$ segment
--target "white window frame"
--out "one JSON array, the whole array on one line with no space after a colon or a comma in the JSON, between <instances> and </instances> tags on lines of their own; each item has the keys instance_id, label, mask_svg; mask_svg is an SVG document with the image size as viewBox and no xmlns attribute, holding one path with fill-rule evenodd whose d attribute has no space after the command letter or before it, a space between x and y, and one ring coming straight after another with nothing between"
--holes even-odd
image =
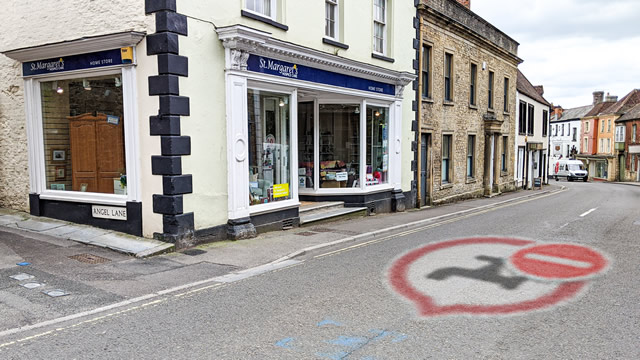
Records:
<instances>
[{"instance_id":1,"label":"white window frame","mask_svg":"<svg viewBox=\"0 0 640 360\"><path fill-rule=\"evenodd\" d=\"M332 6L333 8L333 13L334 19L333 26L334 36L328 35L325 27L325 38L332 39L337 41L340 38L339 29L340 24L339 23L340 12L339 5L340 7L339 0L325 0L325 26L327 19L326 15L327 11L327 7Z\"/></svg>"},{"instance_id":2,"label":"white window frame","mask_svg":"<svg viewBox=\"0 0 640 360\"><path fill-rule=\"evenodd\" d=\"M30 192L40 194L40 199L124 206L130 201L141 201L140 187L141 181L140 176L139 147L138 143L139 133L135 66L128 65L105 68L101 70L85 70L52 74L32 77L24 79L27 120L30 184ZM46 188L46 178L42 108L40 86L43 82L72 79L92 76L107 76L109 75L118 75L122 76L124 121L125 153L127 180L127 195L122 195L87 192L51 190Z\"/></svg>"},{"instance_id":3,"label":"white window frame","mask_svg":"<svg viewBox=\"0 0 640 360\"><path fill-rule=\"evenodd\" d=\"M387 0L374 0L373 5L373 51L374 53L383 55L387 54L387 18L388 10L387 12L388 5ZM380 24L382 28L382 51L378 51L376 48L376 24ZM383 18L381 19L376 18L376 1L380 1L384 7L382 14Z\"/></svg>"},{"instance_id":4,"label":"white window frame","mask_svg":"<svg viewBox=\"0 0 640 360\"><path fill-rule=\"evenodd\" d=\"M251 82L246 85L245 94L250 90L255 90L276 93L289 96L289 109L290 113L289 118L290 124L289 128L290 134L290 147L289 151L290 173L290 179L289 190L291 198L286 200L261 204L250 205L248 197L246 201L247 206L251 215L267 212L275 210L299 205L298 194L298 169L297 165L298 161L298 156L297 141L294 141L292 134L297 134L297 127L298 123L297 112L297 89L288 88L280 86L263 83L258 84ZM247 161L246 183L248 192L249 187L249 170ZM248 113L245 113L243 117L248 128ZM247 132L247 139L246 143L248 148L249 141Z\"/></svg>"},{"instance_id":5,"label":"white window frame","mask_svg":"<svg viewBox=\"0 0 640 360\"><path fill-rule=\"evenodd\" d=\"M584 140L583 145L583 151L586 153L588 153L589 149L588 142L588 137L584 137L583 140Z\"/></svg>"},{"instance_id":6,"label":"white window frame","mask_svg":"<svg viewBox=\"0 0 640 360\"><path fill-rule=\"evenodd\" d=\"M244 0L244 7L246 11L265 17L269 18L275 21L277 14L277 0ZM256 2L269 3L270 9L270 13L261 12L255 9L250 8L249 3L251 2L255 6Z\"/></svg>"}]
</instances>

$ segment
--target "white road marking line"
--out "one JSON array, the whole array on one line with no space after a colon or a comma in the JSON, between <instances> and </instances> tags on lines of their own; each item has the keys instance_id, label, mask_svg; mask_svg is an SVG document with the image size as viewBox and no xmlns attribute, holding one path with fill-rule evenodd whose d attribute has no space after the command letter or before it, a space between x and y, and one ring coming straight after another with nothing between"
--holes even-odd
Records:
<instances>
[{"instance_id":1,"label":"white road marking line","mask_svg":"<svg viewBox=\"0 0 640 360\"><path fill-rule=\"evenodd\" d=\"M553 263L581 268L590 268L594 265L592 263L569 259L565 258L546 255L533 253L528 253L523 257L529 259L542 261L546 262Z\"/></svg>"},{"instance_id":2,"label":"white road marking line","mask_svg":"<svg viewBox=\"0 0 640 360\"><path fill-rule=\"evenodd\" d=\"M580 217L584 217L586 216L597 209L597 207L592 209L591 209L580 215Z\"/></svg>"}]
</instances>

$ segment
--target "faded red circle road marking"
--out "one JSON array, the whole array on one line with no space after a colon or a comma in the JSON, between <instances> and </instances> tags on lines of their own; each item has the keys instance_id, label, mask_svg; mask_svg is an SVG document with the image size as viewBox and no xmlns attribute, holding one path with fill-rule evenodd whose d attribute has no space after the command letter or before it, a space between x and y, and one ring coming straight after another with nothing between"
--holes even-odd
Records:
<instances>
[{"instance_id":1,"label":"faded red circle road marking","mask_svg":"<svg viewBox=\"0 0 640 360\"><path fill-rule=\"evenodd\" d=\"M507 314L523 312L546 308L570 299L577 295L587 283L583 281L565 282L558 285L552 292L531 300L516 303L500 305L483 305L459 304L440 306L436 304L431 297L417 290L408 280L409 267L416 261L427 254L443 249L459 246L478 244L503 244L517 246L525 246L534 244L533 241L520 239L487 237L488 238L470 238L440 242L424 246L409 252L394 262L389 271L388 276L392 289L415 304L421 316L431 316L457 314L488 315Z\"/></svg>"},{"instance_id":2,"label":"faded red circle road marking","mask_svg":"<svg viewBox=\"0 0 640 360\"><path fill-rule=\"evenodd\" d=\"M583 246L571 244L546 244L534 246L520 250L510 257L511 264L518 270L528 275L543 279L552 280L577 280L594 275L602 271L606 268L608 262L604 256L598 252L590 248Z\"/></svg>"}]
</instances>

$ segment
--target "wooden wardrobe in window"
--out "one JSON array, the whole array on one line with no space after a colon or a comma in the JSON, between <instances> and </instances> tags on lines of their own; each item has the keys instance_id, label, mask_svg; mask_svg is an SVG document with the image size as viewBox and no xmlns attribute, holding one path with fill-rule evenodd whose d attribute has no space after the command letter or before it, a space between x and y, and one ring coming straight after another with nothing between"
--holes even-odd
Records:
<instances>
[{"instance_id":1,"label":"wooden wardrobe in window","mask_svg":"<svg viewBox=\"0 0 640 360\"><path fill-rule=\"evenodd\" d=\"M95 114L87 113L69 118L71 163L72 163L72 191L81 191L82 184L86 184L86 192L114 193L114 179L119 179L120 175L125 173L124 133L122 119L115 125L107 122L107 116L103 114Z\"/></svg>"}]
</instances>

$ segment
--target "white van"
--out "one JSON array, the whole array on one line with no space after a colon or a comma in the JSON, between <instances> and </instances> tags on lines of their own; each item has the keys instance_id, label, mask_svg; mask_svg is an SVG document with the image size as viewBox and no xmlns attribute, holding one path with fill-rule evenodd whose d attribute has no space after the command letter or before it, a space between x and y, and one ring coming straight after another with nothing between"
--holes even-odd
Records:
<instances>
[{"instance_id":1,"label":"white van","mask_svg":"<svg viewBox=\"0 0 640 360\"><path fill-rule=\"evenodd\" d=\"M568 181L572 181L575 179L581 179L586 182L588 179L588 173L582 161L578 160L565 159L561 159L556 161L554 168L553 175L557 181L561 177L566 177Z\"/></svg>"}]
</instances>

